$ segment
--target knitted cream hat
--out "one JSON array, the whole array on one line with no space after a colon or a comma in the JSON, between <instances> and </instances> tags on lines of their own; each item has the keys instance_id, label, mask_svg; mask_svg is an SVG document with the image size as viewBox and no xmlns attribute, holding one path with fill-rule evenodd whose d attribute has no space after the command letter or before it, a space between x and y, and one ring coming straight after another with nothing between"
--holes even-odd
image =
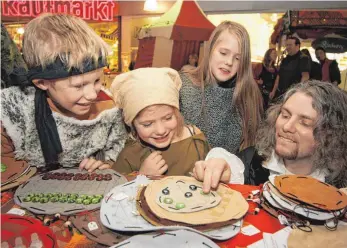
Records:
<instances>
[{"instance_id":1,"label":"knitted cream hat","mask_svg":"<svg viewBox=\"0 0 347 248\"><path fill-rule=\"evenodd\" d=\"M164 104L179 108L179 92L182 82L178 73L176 70L169 68L143 68L135 70L120 75L115 78L111 86L111 91L115 101L119 108L123 109L124 121L129 126L140 111L149 106L156 104Z\"/></svg>"}]
</instances>

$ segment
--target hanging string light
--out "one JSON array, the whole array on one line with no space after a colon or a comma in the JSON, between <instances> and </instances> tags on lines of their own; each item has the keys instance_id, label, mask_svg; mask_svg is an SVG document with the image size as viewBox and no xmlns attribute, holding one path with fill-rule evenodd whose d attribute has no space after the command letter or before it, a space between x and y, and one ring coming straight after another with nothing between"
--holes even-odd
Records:
<instances>
[{"instance_id":1,"label":"hanging string light","mask_svg":"<svg viewBox=\"0 0 347 248\"><path fill-rule=\"evenodd\" d=\"M147 11L156 11L158 7L157 2L157 0L146 0L144 6L144 10Z\"/></svg>"},{"instance_id":2,"label":"hanging string light","mask_svg":"<svg viewBox=\"0 0 347 248\"><path fill-rule=\"evenodd\" d=\"M17 30L17 33L21 35L25 34L24 33L24 28L23 27L19 27Z\"/></svg>"}]
</instances>

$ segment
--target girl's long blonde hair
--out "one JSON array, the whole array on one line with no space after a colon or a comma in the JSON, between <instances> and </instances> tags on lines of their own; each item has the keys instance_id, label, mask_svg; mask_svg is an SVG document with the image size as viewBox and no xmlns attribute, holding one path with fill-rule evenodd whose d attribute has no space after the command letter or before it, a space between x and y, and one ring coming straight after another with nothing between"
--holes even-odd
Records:
<instances>
[{"instance_id":1,"label":"girl's long blonde hair","mask_svg":"<svg viewBox=\"0 0 347 248\"><path fill-rule=\"evenodd\" d=\"M204 92L204 86L209 84L218 83L210 68L210 62L212 54L216 46L218 39L223 31L227 30L237 38L241 53L240 64L237 73L236 86L231 105L234 104L237 108L241 116L242 122L243 141L241 145L240 150L254 145L255 141L256 132L260 122L263 111L263 100L259 89L253 78L251 63L250 38L246 29L240 24L230 21L225 21L218 25L211 35L204 50L204 57L200 65L194 70L190 71L194 83L199 84ZM203 108L204 110L205 100L203 97Z\"/></svg>"}]
</instances>

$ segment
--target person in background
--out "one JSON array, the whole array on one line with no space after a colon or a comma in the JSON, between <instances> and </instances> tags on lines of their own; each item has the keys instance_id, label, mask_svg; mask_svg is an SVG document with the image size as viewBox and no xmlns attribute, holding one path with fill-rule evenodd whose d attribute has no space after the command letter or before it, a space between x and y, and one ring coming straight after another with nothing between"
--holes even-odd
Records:
<instances>
[{"instance_id":1,"label":"person in background","mask_svg":"<svg viewBox=\"0 0 347 248\"><path fill-rule=\"evenodd\" d=\"M274 87L272 91L269 96L270 100L274 98L275 96L278 97L285 93L291 86L300 82L303 82L309 79L309 72L311 71L309 58L300 51L300 40L296 37L292 36L288 36L285 43L286 47L287 55L281 62L279 72L276 79Z\"/></svg>"},{"instance_id":2,"label":"person in background","mask_svg":"<svg viewBox=\"0 0 347 248\"><path fill-rule=\"evenodd\" d=\"M23 55L28 68L28 81L23 83L20 87L11 87L1 91L1 162L9 166L17 166L24 162L43 170L51 170L60 167L78 167L89 172L99 169L111 168L111 163L115 162L124 145L127 136L120 110L115 107L112 100L99 102L96 100L102 84L103 69L106 65L107 57L111 51L107 44L81 19L70 15L60 14L43 14L28 23L24 34L23 49Z\"/></svg>"},{"instance_id":3,"label":"person in background","mask_svg":"<svg viewBox=\"0 0 347 248\"><path fill-rule=\"evenodd\" d=\"M265 160L262 165L245 166L249 172L248 174L256 178L261 175L257 171L266 170L271 175L296 174L310 176L339 188L347 188L347 159L346 155L347 145L347 92L333 85L320 81L310 80L294 86L286 92L282 100L268 110L266 119L258 130L256 146L258 153L263 156ZM204 191L208 191L210 188L218 186L218 177L223 176L223 173L234 174L229 165L226 161L222 167L223 160L219 161L200 161L205 164L204 170L200 169L196 172L198 180L204 181ZM258 184L263 183L269 179L267 177L257 178Z\"/></svg>"},{"instance_id":4,"label":"person in background","mask_svg":"<svg viewBox=\"0 0 347 248\"><path fill-rule=\"evenodd\" d=\"M181 71L184 71L194 69L197 67L198 63L198 55L194 53L192 54L190 54L189 57L187 65L184 65L181 69Z\"/></svg>"},{"instance_id":5,"label":"person in background","mask_svg":"<svg viewBox=\"0 0 347 248\"><path fill-rule=\"evenodd\" d=\"M137 50L132 50L131 53L131 60L128 68L130 72L131 71L135 69L135 65L137 56Z\"/></svg>"},{"instance_id":6,"label":"person in background","mask_svg":"<svg viewBox=\"0 0 347 248\"><path fill-rule=\"evenodd\" d=\"M6 88L12 86L21 85L22 83L27 81L27 66L24 61L22 56L17 46L12 39L7 31L5 26L1 23L1 89Z\"/></svg>"},{"instance_id":7,"label":"person in background","mask_svg":"<svg viewBox=\"0 0 347 248\"><path fill-rule=\"evenodd\" d=\"M308 56L309 59L311 64L310 79L317 80L322 80L322 72L320 64L312 60L312 58L308 49L302 49L301 52L307 56Z\"/></svg>"},{"instance_id":8,"label":"person in background","mask_svg":"<svg viewBox=\"0 0 347 248\"><path fill-rule=\"evenodd\" d=\"M254 72L254 78L255 80L258 84L261 90L264 102L264 107L265 111L268 108L269 104L269 96L270 92L272 92L276 78L278 73L277 69L275 65L277 57L277 54L276 49L272 48L267 50L264 56L263 62L261 64L257 64L255 67Z\"/></svg>"},{"instance_id":9,"label":"person in background","mask_svg":"<svg viewBox=\"0 0 347 248\"><path fill-rule=\"evenodd\" d=\"M185 73L179 72L183 83L180 92L180 108L186 122L196 125L206 136L211 147L221 147L233 153L254 145L256 132L262 116L263 110L263 102L260 90L253 78L251 65L250 42L248 33L244 27L236 22L226 21L217 26L211 35L209 40L205 48L204 57L196 69Z\"/></svg>"},{"instance_id":10,"label":"person in background","mask_svg":"<svg viewBox=\"0 0 347 248\"><path fill-rule=\"evenodd\" d=\"M339 85L341 82L341 76L337 61L335 60L329 60L326 56L326 51L321 47L317 47L315 51L316 56L319 61L321 65L322 75L322 81L329 82L333 83L335 85Z\"/></svg>"}]
</instances>

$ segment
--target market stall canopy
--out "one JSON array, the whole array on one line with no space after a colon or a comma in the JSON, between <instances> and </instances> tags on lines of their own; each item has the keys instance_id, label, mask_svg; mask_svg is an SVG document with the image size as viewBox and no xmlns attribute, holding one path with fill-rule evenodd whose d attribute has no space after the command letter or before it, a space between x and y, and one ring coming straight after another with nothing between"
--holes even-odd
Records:
<instances>
[{"instance_id":1,"label":"market stall canopy","mask_svg":"<svg viewBox=\"0 0 347 248\"><path fill-rule=\"evenodd\" d=\"M142 28L139 35L139 39L142 39L146 37L163 37L174 40L208 40L211 33L214 30L215 26L208 20L203 12L195 1L177 1L172 8L153 24L146 26Z\"/></svg>"},{"instance_id":2,"label":"market stall canopy","mask_svg":"<svg viewBox=\"0 0 347 248\"><path fill-rule=\"evenodd\" d=\"M140 39L138 54L135 68L148 67L170 67L179 70L187 62L189 54L194 53L199 54L200 43L209 39L210 36L215 27L208 19L195 1L186 1L178 0L172 7L172 8L153 24L144 26L139 33L139 41Z\"/></svg>"},{"instance_id":3,"label":"market stall canopy","mask_svg":"<svg viewBox=\"0 0 347 248\"><path fill-rule=\"evenodd\" d=\"M323 37L332 34L338 35L343 38L347 38L347 10L330 10L326 11L289 11L280 19L279 19L277 24L275 25L273 34L271 36L271 43L274 44L278 43L283 34L284 35L295 34L302 39L315 39Z\"/></svg>"}]
</instances>

